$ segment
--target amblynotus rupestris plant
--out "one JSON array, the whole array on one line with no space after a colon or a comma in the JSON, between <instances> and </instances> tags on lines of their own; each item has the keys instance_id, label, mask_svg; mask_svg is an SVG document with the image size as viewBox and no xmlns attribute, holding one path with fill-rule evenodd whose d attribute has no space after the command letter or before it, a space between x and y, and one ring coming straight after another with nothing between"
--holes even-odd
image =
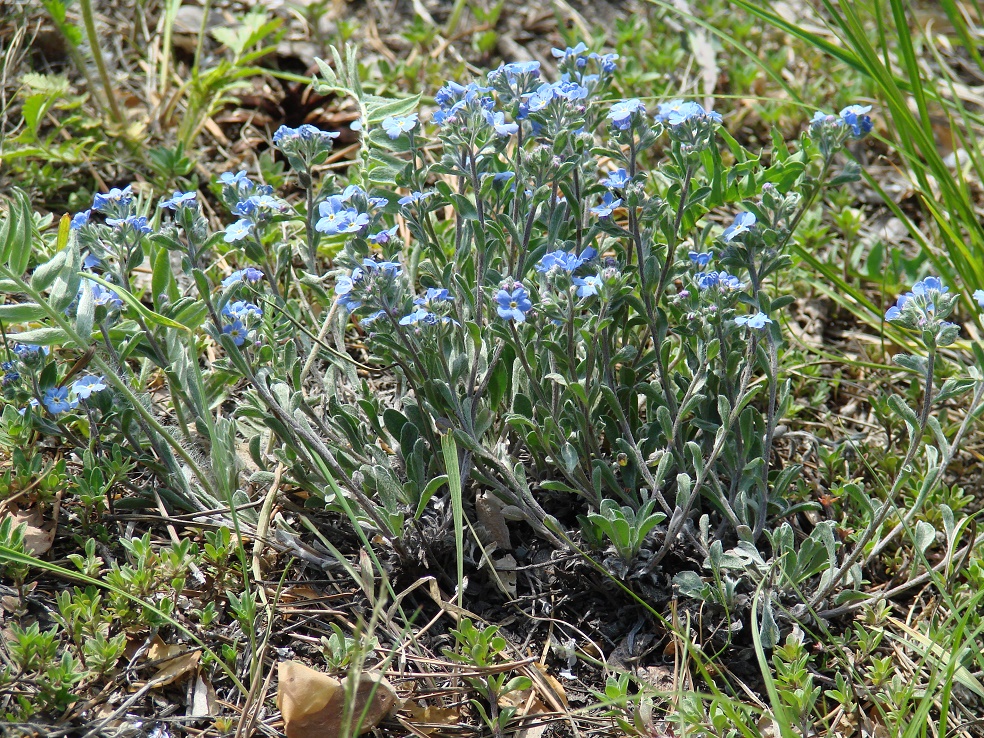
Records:
<instances>
[{"instance_id":1,"label":"amblynotus rupestris plant","mask_svg":"<svg viewBox=\"0 0 984 738\"><path fill-rule=\"evenodd\" d=\"M299 128L276 133L306 192L301 253L311 269L327 248L334 254L334 300L320 338L326 337L337 320L352 320L378 363L396 372L397 394L385 402L337 355L323 378L329 397L318 414L302 399L304 372L249 368L258 382L256 415L274 407L279 433L359 498L360 512L395 542L403 539L405 514L419 515L446 475L440 451L442 434L453 434L463 478L492 491L544 536L559 544L571 532L556 510L582 512L589 539L608 545L638 571L651 571L680 542L707 556L711 538L724 536L758 546L772 521L782 516L798 467L773 468L770 462L777 420L789 408L789 385L780 376L781 314L793 297L776 293L776 277L791 264L785 248L804 213L814 204L844 142L871 130L867 110L854 106L836 116L818 115L793 153L778 139L767 166L723 131L721 116L689 100L660 103L652 112L642 100L607 100L617 60L581 47L557 50L560 78L545 82L536 62L505 64L480 81L443 86L428 125L410 101L383 101L361 92L351 51L322 66L321 88L345 92L360 101L363 150L356 182L344 188L316 182L309 164L330 148L331 139ZM641 168L659 147L666 157L652 169ZM835 181L856 179L857 167L850 163ZM318 432L339 443L317 443Z\"/></svg>"}]
</instances>

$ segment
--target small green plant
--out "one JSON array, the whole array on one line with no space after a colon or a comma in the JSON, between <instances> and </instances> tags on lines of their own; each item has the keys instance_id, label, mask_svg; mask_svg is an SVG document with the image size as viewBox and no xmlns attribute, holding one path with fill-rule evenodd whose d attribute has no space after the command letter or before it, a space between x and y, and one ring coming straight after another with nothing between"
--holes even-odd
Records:
<instances>
[{"instance_id":1,"label":"small green plant","mask_svg":"<svg viewBox=\"0 0 984 738\"><path fill-rule=\"evenodd\" d=\"M509 672L491 672L483 676L465 678L470 686L481 696L482 700L472 700L473 705L487 727L499 738L507 734L509 722L516 713L517 707L499 704L502 698L512 692L520 692L532 688L530 677L520 676L511 677ZM445 655L452 660L480 670L485 670L500 664L507 642L498 632L498 626L477 627L469 618L463 618L451 632L458 646L458 650L446 650Z\"/></svg>"},{"instance_id":2,"label":"small green plant","mask_svg":"<svg viewBox=\"0 0 984 738\"><path fill-rule=\"evenodd\" d=\"M631 562L638 556L646 541L649 534L666 519L666 515L656 510L657 501L653 497L645 502L636 510L627 505L620 505L613 499L602 499L599 511L590 513L585 517L597 536L602 536L609 541L624 562Z\"/></svg>"}]
</instances>

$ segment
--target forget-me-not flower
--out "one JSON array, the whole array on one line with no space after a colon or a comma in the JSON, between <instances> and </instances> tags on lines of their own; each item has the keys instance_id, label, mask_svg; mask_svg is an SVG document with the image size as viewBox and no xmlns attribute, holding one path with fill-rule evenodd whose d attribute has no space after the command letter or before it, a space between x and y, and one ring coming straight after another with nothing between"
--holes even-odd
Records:
<instances>
[{"instance_id":1,"label":"forget-me-not flower","mask_svg":"<svg viewBox=\"0 0 984 738\"><path fill-rule=\"evenodd\" d=\"M754 214L750 212L739 212L736 216L732 225L725 229L722 235L724 241L729 242L741 235L750 231L756 222L756 218Z\"/></svg>"},{"instance_id":2,"label":"forget-me-not flower","mask_svg":"<svg viewBox=\"0 0 984 738\"><path fill-rule=\"evenodd\" d=\"M533 308L527 290L520 285L511 290L502 289L496 294L497 312L501 318L521 323L525 322L527 313Z\"/></svg>"},{"instance_id":3,"label":"forget-me-not flower","mask_svg":"<svg viewBox=\"0 0 984 738\"><path fill-rule=\"evenodd\" d=\"M399 138L402 134L411 132L418 126L418 115L414 113L404 116L389 116L382 121L382 127L390 139L395 140Z\"/></svg>"}]
</instances>

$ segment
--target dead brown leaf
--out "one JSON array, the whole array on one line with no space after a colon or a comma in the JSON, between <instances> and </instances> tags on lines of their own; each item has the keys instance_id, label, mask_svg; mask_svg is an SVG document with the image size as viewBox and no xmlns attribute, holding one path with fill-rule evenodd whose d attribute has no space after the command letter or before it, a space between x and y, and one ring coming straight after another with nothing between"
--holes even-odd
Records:
<instances>
[{"instance_id":1,"label":"dead brown leaf","mask_svg":"<svg viewBox=\"0 0 984 738\"><path fill-rule=\"evenodd\" d=\"M40 511L37 507L33 507L28 510L18 510L10 514L14 528L25 523L24 538L25 549L28 554L35 556L40 556L48 552L52 547L55 536L55 523L44 521Z\"/></svg>"},{"instance_id":2,"label":"dead brown leaf","mask_svg":"<svg viewBox=\"0 0 984 738\"><path fill-rule=\"evenodd\" d=\"M423 707L411 702L406 708L410 714L407 720L419 731L428 735L441 732L444 726L457 724L460 720L460 711L456 708L448 708L436 706L427 706Z\"/></svg>"},{"instance_id":3,"label":"dead brown leaf","mask_svg":"<svg viewBox=\"0 0 984 738\"><path fill-rule=\"evenodd\" d=\"M278 687L277 704L284 720L287 738L337 738L341 733L345 701L345 686L342 681L295 661L284 661L278 665ZM388 714L399 701L394 689L381 675L364 671L359 677L352 714L353 727L357 722L359 734L370 731Z\"/></svg>"}]
</instances>

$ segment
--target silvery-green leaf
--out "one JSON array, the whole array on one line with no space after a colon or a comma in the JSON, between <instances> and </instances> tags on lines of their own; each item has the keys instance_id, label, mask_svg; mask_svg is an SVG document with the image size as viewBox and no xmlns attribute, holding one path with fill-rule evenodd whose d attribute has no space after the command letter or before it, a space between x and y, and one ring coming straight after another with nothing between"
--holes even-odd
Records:
<instances>
[{"instance_id":1,"label":"silvery-green leaf","mask_svg":"<svg viewBox=\"0 0 984 738\"><path fill-rule=\"evenodd\" d=\"M81 287L81 292L76 317L75 329L84 342L88 343L91 337L95 316L95 306L93 290L91 285L87 283Z\"/></svg>"}]
</instances>

